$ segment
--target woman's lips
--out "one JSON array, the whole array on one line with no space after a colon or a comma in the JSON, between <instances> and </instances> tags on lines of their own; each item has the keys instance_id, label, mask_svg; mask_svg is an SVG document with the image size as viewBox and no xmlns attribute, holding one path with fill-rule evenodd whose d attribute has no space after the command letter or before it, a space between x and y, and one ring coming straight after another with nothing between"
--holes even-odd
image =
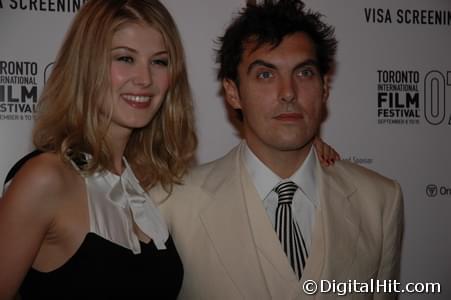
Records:
<instances>
[{"instance_id":1,"label":"woman's lips","mask_svg":"<svg viewBox=\"0 0 451 300\"><path fill-rule=\"evenodd\" d=\"M149 107L151 103L152 97L149 95L138 95L128 94L125 94L121 95L122 99L129 105L134 108L141 109Z\"/></svg>"}]
</instances>

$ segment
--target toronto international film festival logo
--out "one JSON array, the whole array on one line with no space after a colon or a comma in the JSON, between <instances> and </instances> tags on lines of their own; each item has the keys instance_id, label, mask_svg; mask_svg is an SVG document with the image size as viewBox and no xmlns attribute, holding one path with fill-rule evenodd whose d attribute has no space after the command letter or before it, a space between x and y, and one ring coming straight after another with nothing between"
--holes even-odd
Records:
<instances>
[{"instance_id":1,"label":"toronto international film festival logo","mask_svg":"<svg viewBox=\"0 0 451 300\"><path fill-rule=\"evenodd\" d=\"M444 72L433 70L425 73L424 78L418 70L377 70L377 110L378 124L401 125L417 125L424 121L430 125L436 126L441 125L451 125L451 112L450 107L445 106L451 87L451 71Z\"/></svg>"},{"instance_id":2,"label":"toronto international film festival logo","mask_svg":"<svg viewBox=\"0 0 451 300\"><path fill-rule=\"evenodd\" d=\"M39 75L41 66L38 62L28 61L8 61L0 60L0 120L32 120L36 112L39 90L42 84L39 83ZM48 79L53 68L53 61L45 66L43 74L44 76L44 84Z\"/></svg>"}]
</instances>

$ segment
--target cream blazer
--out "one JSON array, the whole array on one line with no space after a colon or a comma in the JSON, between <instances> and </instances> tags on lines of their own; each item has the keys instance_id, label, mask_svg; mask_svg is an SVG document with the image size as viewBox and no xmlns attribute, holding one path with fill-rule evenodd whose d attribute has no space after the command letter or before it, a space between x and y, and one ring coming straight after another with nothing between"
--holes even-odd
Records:
<instances>
[{"instance_id":1,"label":"cream blazer","mask_svg":"<svg viewBox=\"0 0 451 300\"><path fill-rule=\"evenodd\" d=\"M159 187L151 190L151 196L158 201L184 265L184 280L179 299L207 300L220 299L228 300L237 299L338 299L337 293L320 293L310 296L303 292L302 286L306 280L314 280L320 288L321 280L335 280L336 283L354 281L361 283L369 283L371 279L397 279L398 275L403 221L401 191L397 183L374 172L346 161L339 161L333 166L325 168L317 166L319 205L313 229L312 243L304 273L301 282L297 280L248 174L241 162L239 147L235 147L232 151L222 158L193 170L186 178L183 185L175 187L169 198ZM383 293L371 294L356 293L347 295L339 299L391 299L396 295ZM323 290L331 289L331 285L323 281Z\"/></svg>"}]
</instances>

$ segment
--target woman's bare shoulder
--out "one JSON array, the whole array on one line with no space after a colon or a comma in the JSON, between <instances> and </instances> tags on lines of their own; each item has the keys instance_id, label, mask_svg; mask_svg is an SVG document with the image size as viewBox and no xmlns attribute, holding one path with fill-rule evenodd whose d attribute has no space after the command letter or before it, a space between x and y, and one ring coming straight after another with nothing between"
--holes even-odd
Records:
<instances>
[{"instance_id":1,"label":"woman's bare shoulder","mask_svg":"<svg viewBox=\"0 0 451 300\"><path fill-rule=\"evenodd\" d=\"M58 198L64 194L76 174L72 166L65 162L55 153L43 153L32 158L25 163L15 175L5 194L5 197L11 196L23 199L22 201L42 201L41 199L47 199L50 201ZM39 204L45 204L42 202Z\"/></svg>"},{"instance_id":2,"label":"woman's bare shoulder","mask_svg":"<svg viewBox=\"0 0 451 300\"><path fill-rule=\"evenodd\" d=\"M52 229L61 209L73 190L74 180L78 174L70 165L62 161L57 154L43 153L29 159L23 164L19 168L12 178L8 187L0 200L0 249L0 264L8 276L0 276L0 298L11 290L15 291L34 261L47 235Z\"/></svg>"}]
</instances>

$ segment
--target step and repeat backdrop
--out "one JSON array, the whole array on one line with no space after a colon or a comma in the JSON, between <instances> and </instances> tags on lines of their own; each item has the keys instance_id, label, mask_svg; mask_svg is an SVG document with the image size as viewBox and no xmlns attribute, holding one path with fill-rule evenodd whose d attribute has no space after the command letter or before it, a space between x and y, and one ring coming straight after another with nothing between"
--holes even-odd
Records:
<instances>
[{"instance_id":1,"label":"step and repeat backdrop","mask_svg":"<svg viewBox=\"0 0 451 300\"><path fill-rule=\"evenodd\" d=\"M329 114L322 130L322 137L337 149L343 158L365 166L397 180L402 186L405 202L405 230L402 261L401 279L405 282L441 282L441 294L403 294L400 299L451 299L451 1L447 0L305 0L307 6L322 13L326 21L335 26L339 46L336 71L329 100ZM0 178L2 182L13 162L32 149L30 138L36 104L66 30L73 17L85 0L0 0ZM185 46L191 83L195 99L195 109L200 143L197 157L199 163L214 159L225 153L240 140L221 96L214 61L215 41L237 10L245 4L245 0L163 0L178 24Z\"/></svg>"}]
</instances>

